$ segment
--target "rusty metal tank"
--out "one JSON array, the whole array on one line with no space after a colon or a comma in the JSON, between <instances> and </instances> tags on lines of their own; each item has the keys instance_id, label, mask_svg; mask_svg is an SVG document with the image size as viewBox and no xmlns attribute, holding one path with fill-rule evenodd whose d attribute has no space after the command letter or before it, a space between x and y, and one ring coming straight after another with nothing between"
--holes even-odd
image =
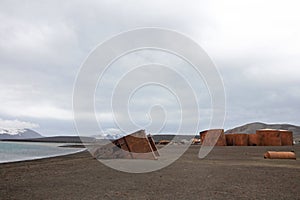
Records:
<instances>
[{"instance_id":1,"label":"rusty metal tank","mask_svg":"<svg viewBox=\"0 0 300 200\"><path fill-rule=\"evenodd\" d=\"M234 144L234 134L225 134L227 146L233 146Z\"/></svg>"},{"instance_id":2,"label":"rusty metal tank","mask_svg":"<svg viewBox=\"0 0 300 200\"><path fill-rule=\"evenodd\" d=\"M225 135L227 144L227 146L248 146L248 134L244 134L235 133L231 134L227 134Z\"/></svg>"},{"instance_id":3,"label":"rusty metal tank","mask_svg":"<svg viewBox=\"0 0 300 200\"><path fill-rule=\"evenodd\" d=\"M284 146L292 146L293 144L293 132L291 131L283 130L279 130L281 137L281 145Z\"/></svg>"},{"instance_id":4,"label":"rusty metal tank","mask_svg":"<svg viewBox=\"0 0 300 200\"><path fill-rule=\"evenodd\" d=\"M248 145L251 146L260 146L262 145L261 142L262 144L261 139L261 135L257 134L248 134Z\"/></svg>"},{"instance_id":5,"label":"rusty metal tank","mask_svg":"<svg viewBox=\"0 0 300 200\"><path fill-rule=\"evenodd\" d=\"M234 146L248 146L248 134L234 134Z\"/></svg>"},{"instance_id":6,"label":"rusty metal tank","mask_svg":"<svg viewBox=\"0 0 300 200\"><path fill-rule=\"evenodd\" d=\"M202 145L207 146L226 146L226 140L224 132L224 129L212 129L208 130L200 132L200 136Z\"/></svg>"},{"instance_id":7,"label":"rusty metal tank","mask_svg":"<svg viewBox=\"0 0 300 200\"><path fill-rule=\"evenodd\" d=\"M264 146L281 146L281 135L279 130L269 129L259 129L261 130L257 130L256 133L257 134L261 136L261 145Z\"/></svg>"}]
</instances>

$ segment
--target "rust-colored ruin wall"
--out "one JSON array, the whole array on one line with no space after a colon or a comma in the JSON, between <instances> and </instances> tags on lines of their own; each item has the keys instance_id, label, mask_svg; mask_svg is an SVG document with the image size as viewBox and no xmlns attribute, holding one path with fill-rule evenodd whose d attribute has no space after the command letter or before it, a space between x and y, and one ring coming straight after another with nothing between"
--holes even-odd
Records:
<instances>
[{"instance_id":1,"label":"rust-colored ruin wall","mask_svg":"<svg viewBox=\"0 0 300 200\"><path fill-rule=\"evenodd\" d=\"M286 131L282 130L280 131L281 137L281 145L284 146L292 146L293 144L293 132L291 131Z\"/></svg>"},{"instance_id":2,"label":"rust-colored ruin wall","mask_svg":"<svg viewBox=\"0 0 300 200\"><path fill-rule=\"evenodd\" d=\"M248 134L248 145L251 146L261 146L261 135L255 134Z\"/></svg>"},{"instance_id":3,"label":"rust-colored ruin wall","mask_svg":"<svg viewBox=\"0 0 300 200\"><path fill-rule=\"evenodd\" d=\"M234 134L225 134L227 146L233 146L234 144Z\"/></svg>"},{"instance_id":4,"label":"rust-colored ruin wall","mask_svg":"<svg viewBox=\"0 0 300 200\"><path fill-rule=\"evenodd\" d=\"M248 146L248 134L234 134L234 138L233 143L234 146Z\"/></svg>"},{"instance_id":5,"label":"rust-colored ruin wall","mask_svg":"<svg viewBox=\"0 0 300 200\"><path fill-rule=\"evenodd\" d=\"M261 136L261 142L262 146L280 146L282 145L281 140L281 136L280 131L276 130L257 130L256 133L257 134Z\"/></svg>"},{"instance_id":6,"label":"rust-colored ruin wall","mask_svg":"<svg viewBox=\"0 0 300 200\"><path fill-rule=\"evenodd\" d=\"M226 146L226 140L225 136L224 131L223 129L211 129L206 131L200 132L200 136L202 144L202 145L207 146Z\"/></svg>"}]
</instances>

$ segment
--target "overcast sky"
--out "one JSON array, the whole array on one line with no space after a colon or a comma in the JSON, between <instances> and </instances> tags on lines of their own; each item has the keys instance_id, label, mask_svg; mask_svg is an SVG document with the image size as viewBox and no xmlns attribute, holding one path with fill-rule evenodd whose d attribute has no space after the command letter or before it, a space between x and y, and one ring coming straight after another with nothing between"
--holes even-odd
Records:
<instances>
[{"instance_id":1,"label":"overcast sky","mask_svg":"<svg viewBox=\"0 0 300 200\"><path fill-rule=\"evenodd\" d=\"M72 102L73 84L84 60L97 45L113 35L135 28L146 27L161 27L181 32L194 40L206 51L217 67L223 80L226 94L226 116L224 125L225 129L250 122L259 121L269 123L287 123L300 125L300 11L300 3L296 1L260 1L256 0L242 1L235 0L219 1L176 1L172 0L156 1L124 1L120 0L94 1L25 1L1 0L0 8L0 127L21 127L32 128L44 135L76 135L73 119ZM149 107L144 105L165 104L164 108L170 113L164 132L171 132L175 129L178 116L178 106L173 96L166 91L149 87L135 95L130 106L132 117L137 119L140 126L146 126L149 121L148 114ZM185 67L185 63L170 55L165 56L163 52L151 52L144 51L119 60L119 64L128 65L128 60L134 60L135 65L153 61L165 64L172 61L172 65ZM198 91L202 99L198 101L201 112L200 130L207 128L209 124L209 96L200 80ZM107 131L117 128L114 124L112 115L105 106L103 96L96 98L97 115ZM164 113L158 109L155 116L159 124L163 119ZM116 77L118 69L109 74Z\"/></svg>"}]
</instances>

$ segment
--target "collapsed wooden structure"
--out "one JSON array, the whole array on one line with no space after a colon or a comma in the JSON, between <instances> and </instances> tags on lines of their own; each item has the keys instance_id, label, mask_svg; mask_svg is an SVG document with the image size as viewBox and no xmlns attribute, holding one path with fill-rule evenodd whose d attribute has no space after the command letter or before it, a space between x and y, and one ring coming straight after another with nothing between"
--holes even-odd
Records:
<instances>
[{"instance_id":1,"label":"collapsed wooden structure","mask_svg":"<svg viewBox=\"0 0 300 200\"><path fill-rule=\"evenodd\" d=\"M241 134L237 133L231 134L224 134L224 129L211 129L213 130L208 130L200 132L200 136L202 145L209 146L293 146L293 132L285 130L263 129L257 130L255 134Z\"/></svg>"},{"instance_id":2,"label":"collapsed wooden structure","mask_svg":"<svg viewBox=\"0 0 300 200\"><path fill-rule=\"evenodd\" d=\"M101 145L94 147L91 151L94 158L99 159L115 159L119 158L130 159L145 159L156 160L159 154L154 141L151 135L146 136L145 130L141 130L115 140L105 145Z\"/></svg>"}]
</instances>

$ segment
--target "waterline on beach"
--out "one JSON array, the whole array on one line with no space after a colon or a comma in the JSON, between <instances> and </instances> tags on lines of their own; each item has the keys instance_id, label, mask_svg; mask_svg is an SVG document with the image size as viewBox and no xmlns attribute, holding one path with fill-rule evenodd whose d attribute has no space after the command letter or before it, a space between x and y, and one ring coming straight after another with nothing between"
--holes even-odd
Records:
<instances>
[{"instance_id":1,"label":"waterline on beach","mask_svg":"<svg viewBox=\"0 0 300 200\"><path fill-rule=\"evenodd\" d=\"M84 148L72 148L58 147L63 145L65 144L59 143L50 143L28 142L0 142L0 163L18 162L19 161L34 160L38 159L54 157L72 154L80 152L81 152L87 149Z\"/></svg>"}]
</instances>

